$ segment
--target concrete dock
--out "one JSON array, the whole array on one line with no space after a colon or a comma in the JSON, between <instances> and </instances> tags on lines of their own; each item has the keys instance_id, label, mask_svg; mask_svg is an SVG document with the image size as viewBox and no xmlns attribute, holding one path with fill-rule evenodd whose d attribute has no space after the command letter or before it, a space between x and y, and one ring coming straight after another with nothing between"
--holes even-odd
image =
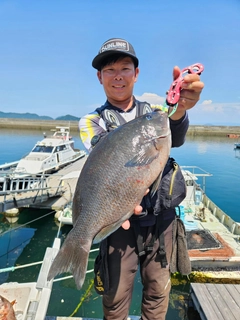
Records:
<instances>
[{"instance_id":1,"label":"concrete dock","mask_svg":"<svg viewBox=\"0 0 240 320\"><path fill-rule=\"evenodd\" d=\"M215 319L222 320L238 320L240 313L240 285L226 284L210 284L192 283L190 293L194 304L196 308L199 313L202 320L211 320Z\"/></svg>"},{"instance_id":2,"label":"concrete dock","mask_svg":"<svg viewBox=\"0 0 240 320\"><path fill-rule=\"evenodd\" d=\"M78 178L84 164L88 156L84 156L84 157L61 169L57 172L53 174L46 175L43 179L43 181L39 180L36 187L37 188L33 187L26 190L18 189L10 191L6 193L0 192L0 212L5 212L8 210L15 208L30 207L50 209L55 211L62 210L72 199L75 189Z\"/></svg>"},{"instance_id":3,"label":"concrete dock","mask_svg":"<svg viewBox=\"0 0 240 320\"><path fill-rule=\"evenodd\" d=\"M78 121L50 120L41 120L29 119L7 118L0 118L0 128L7 128L11 129L13 128L18 129L41 130L45 130L54 128L57 126L68 126L71 128L71 132L78 132ZM199 135L212 136L221 136L226 137L230 135L240 136L240 126L222 126L200 125L190 125L188 131L188 135L191 135L195 136Z\"/></svg>"}]
</instances>

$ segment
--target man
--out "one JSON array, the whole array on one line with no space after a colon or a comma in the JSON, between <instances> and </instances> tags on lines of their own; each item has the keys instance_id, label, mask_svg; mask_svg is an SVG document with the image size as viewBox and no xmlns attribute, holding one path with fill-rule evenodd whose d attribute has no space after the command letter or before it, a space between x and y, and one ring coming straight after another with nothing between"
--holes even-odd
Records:
<instances>
[{"instance_id":1,"label":"man","mask_svg":"<svg viewBox=\"0 0 240 320\"><path fill-rule=\"evenodd\" d=\"M135 208L135 214L116 231L107 238L101 245L102 255L105 247L107 254L105 269L108 271L109 287L103 295L103 305L104 319L110 320L127 319L130 306L134 280L139 264L143 288L141 315L141 320L165 320L168 306L170 289L170 272L169 267L172 250L172 226L175 219L175 207L162 210L158 216L154 214L158 199L151 199L149 192L144 198L141 204ZM99 52L92 62L92 66L97 70L97 76L99 81L103 86L107 99L104 105L93 112L81 118L79 125L81 138L86 148L90 151L99 140L104 139L104 135L118 126L160 106L150 106L150 104L137 101L133 95L133 87L139 76L138 59L132 46L129 42L123 39L110 39L102 45ZM180 100L176 111L170 118L170 125L172 136L172 147L178 147L183 144L189 123L186 110L191 109L198 101L204 85L197 74L187 74L183 80ZM180 75L180 69L174 66L173 73L174 80ZM159 249L164 248L163 252Z\"/></svg>"}]
</instances>

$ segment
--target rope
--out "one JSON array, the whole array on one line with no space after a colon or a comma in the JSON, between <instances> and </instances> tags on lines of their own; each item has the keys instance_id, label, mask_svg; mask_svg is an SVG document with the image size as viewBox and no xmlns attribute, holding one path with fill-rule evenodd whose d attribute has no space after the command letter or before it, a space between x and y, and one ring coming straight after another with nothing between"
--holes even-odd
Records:
<instances>
[{"instance_id":1,"label":"rope","mask_svg":"<svg viewBox=\"0 0 240 320\"><path fill-rule=\"evenodd\" d=\"M15 266L11 267L0 269L0 273L2 273L12 271L23 268L32 266L36 265L41 264L44 262L42 261L38 261L40 262L36 262L23 265L14 267Z\"/></svg>"},{"instance_id":2,"label":"rope","mask_svg":"<svg viewBox=\"0 0 240 320\"><path fill-rule=\"evenodd\" d=\"M49 215L55 212L56 211L52 211L40 217L30 221L24 224L17 226L19 227L13 228L12 228L0 234L0 236L4 235L5 234L16 230L28 225L29 224L41 219L44 218Z\"/></svg>"},{"instance_id":3,"label":"rope","mask_svg":"<svg viewBox=\"0 0 240 320\"><path fill-rule=\"evenodd\" d=\"M68 317L71 317L77 313L77 312L80 308L86 298L87 298L90 291L94 283L94 280L92 279L91 278L90 283L86 291L80 300L79 304L77 306L70 316Z\"/></svg>"},{"instance_id":4,"label":"rope","mask_svg":"<svg viewBox=\"0 0 240 320\"><path fill-rule=\"evenodd\" d=\"M18 269L24 268L26 267L30 267L36 265L41 264L44 262L42 261L38 261L40 262L35 262L27 264L14 267L14 266L1 269L0 268L0 273L8 272L12 271L12 272ZM61 277L63 278L54 279L53 282L55 282L63 280L72 278L74 276L70 275L72 276ZM89 269L91 270L87 270L86 274L89 273L93 272L95 270L93 269ZM98 249L99 248L90 250L90 252L94 252L100 250Z\"/></svg>"},{"instance_id":5,"label":"rope","mask_svg":"<svg viewBox=\"0 0 240 320\"><path fill-rule=\"evenodd\" d=\"M69 276L63 277L55 279L53 279L53 282L56 282L69 279L73 278L73 275L71 275ZM86 273L86 274L89 273L93 272L95 270L93 269L89 269L91 270L87 270Z\"/></svg>"},{"instance_id":6,"label":"rope","mask_svg":"<svg viewBox=\"0 0 240 320\"><path fill-rule=\"evenodd\" d=\"M41 264L44 262L42 261L38 261L40 262L35 262L23 265L18 266L14 266L1 269L0 268L0 273L9 272L11 271L12 272L18 269L19 269L36 265ZM16 230L25 226L36 221L46 217L47 216L55 212L56 211L52 211L38 218L32 220L15 228L10 229L0 234L0 238L3 235ZM53 282L59 281L71 278L74 276L68 276L62 278L54 279ZM58 229L57 236L58 237L59 237L60 231L62 225L61 221ZM99 250L99 248L94 249L90 250L90 254L92 252L95 252ZM85 273L89 273L94 271L94 269L90 269L92 270L89 270Z\"/></svg>"}]
</instances>

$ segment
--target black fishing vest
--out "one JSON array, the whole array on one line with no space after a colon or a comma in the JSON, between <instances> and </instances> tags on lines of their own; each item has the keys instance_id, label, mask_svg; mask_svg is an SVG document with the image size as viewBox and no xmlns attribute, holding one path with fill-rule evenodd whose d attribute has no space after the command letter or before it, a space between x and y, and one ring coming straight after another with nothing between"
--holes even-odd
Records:
<instances>
[{"instance_id":1,"label":"black fishing vest","mask_svg":"<svg viewBox=\"0 0 240 320\"><path fill-rule=\"evenodd\" d=\"M121 111L117 108L113 106L107 101L104 105L99 108L96 109L96 110L100 116L104 121L105 122L107 131L109 132L126 123L127 122L121 114ZM149 103L145 102L141 102L137 100L134 100L134 101L136 108L136 116L134 117L138 117L147 113L152 112L152 109Z\"/></svg>"}]
</instances>

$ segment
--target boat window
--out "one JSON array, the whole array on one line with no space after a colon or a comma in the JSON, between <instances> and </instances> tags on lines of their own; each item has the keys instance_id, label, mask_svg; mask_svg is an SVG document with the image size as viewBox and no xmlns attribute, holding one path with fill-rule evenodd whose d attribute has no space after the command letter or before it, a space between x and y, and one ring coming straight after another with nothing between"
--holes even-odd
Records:
<instances>
[{"instance_id":1,"label":"boat window","mask_svg":"<svg viewBox=\"0 0 240 320\"><path fill-rule=\"evenodd\" d=\"M53 147L49 146L44 146L36 145L34 149L33 148L32 152L38 152L47 153L51 153L53 149Z\"/></svg>"},{"instance_id":2,"label":"boat window","mask_svg":"<svg viewBox=\"0 0 240 320\"><path fill-rule=\"evenodd\" d=\"M57 152L62 151L67 149L66 146L67 145L59 145L61 146L57 146L54 152Z\"/></svg>"}]
</instances>

